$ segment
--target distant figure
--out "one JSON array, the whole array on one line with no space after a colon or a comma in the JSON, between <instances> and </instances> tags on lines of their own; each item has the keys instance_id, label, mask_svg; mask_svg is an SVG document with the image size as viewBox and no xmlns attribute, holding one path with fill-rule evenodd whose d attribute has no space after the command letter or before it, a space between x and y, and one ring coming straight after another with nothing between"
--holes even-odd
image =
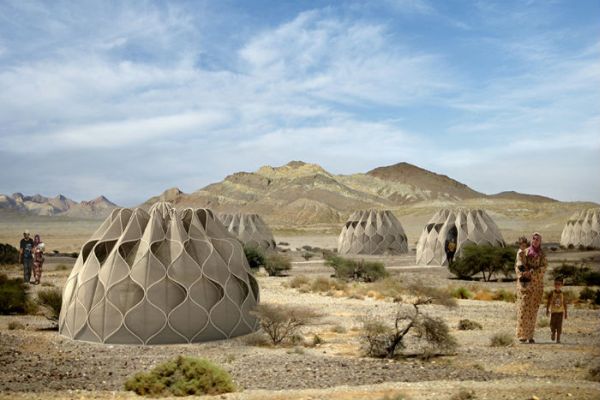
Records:
<instances>
[{"instance_id":1,"label":"distant figure","mask_svg":"<svg viewBox=\"0 0 600 400\"><path fill-rule=\"evenodd\" d=\"M530 246L524 249L520 249L517 253L515 264L515 270L518 279L517 288L517 320L516 335L521 343L535 343L533 338L534 334L538 311L543 295L543 279L547 266L547 262L546 257L541 246L542 238L538 232L533 234Z\"/></svg>"},{"instance_id":2,"label":"distant figure","mask_svg":"<svg viewBox=\"0 0 600 400\"><path fill-rule=\"evenodd\" d=\"M452 265L454 256L456 252L456 239L453 237L451 237L445 241L445 250L448 262L449 267L450 266Z\"/></svg>"},{"instance_id":3,"label":"distant figure","mask_svg":"<svg viewBox=\"0 0 600 400\"><path fill-rule=\"evenodd\" d=\"M28 230L24 230L23 237L20 242L19 257L19 261L23 263L24 281L25 283L29 283L30 281L32 269L34 241L30 238L30 234Z\"/></svg>"},{"instance_id":4,"label":"distant figure","mask_svg":"<svg viewBox=\"0 0 600 400\"><path fill-rule=\"evenodd\" d=\"M567 319L567 307L562 290L561 290L564 282L562 277L557 277L554 281L554 285L555 289L549 294L546 309L546 316L550 315L551 340L554 341L556 338L556 343L560 343L560 339L562 331L562 327L563 319Z\"/></svg>"},{"instance_id":5,"label":"distant figure","mask_svg":"<svg viewBox=\"0 0 600 400\"><path fill-rule=\"evenodd\" d=\"M34 280L32 283L36 285L40 283L42 273L42 269L44 261L44 252L45 246L40 237L37 233L34 237L34 246L33 269L33 274Z\"/></svg>"}]
</instances>

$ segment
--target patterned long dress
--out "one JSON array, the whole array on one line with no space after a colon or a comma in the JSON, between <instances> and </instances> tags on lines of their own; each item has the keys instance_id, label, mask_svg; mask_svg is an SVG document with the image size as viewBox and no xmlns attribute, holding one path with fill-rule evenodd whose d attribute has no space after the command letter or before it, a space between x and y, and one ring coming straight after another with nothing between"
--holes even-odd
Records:
<instances>
[{"instance_id":1,"label":"patterned long dress","mask_svg":"<svg viewBox=\"0 0 600 400\"><path fill-rule=\"evenodd\" d=\"M517 280L517 316L516 337L521 340L526 340L533 339L537 317L538 310L543 297L543 280L547 265L546 257L541 249L539 253L536 257L527 255L529 248L523 250L519 250L517 254L517 259L515 263L515 271L518 278L521 278L523 273L518 269L519 265L524 265L526 269L531 271L531 281L527 283L523 283Z\"/></svg>"}]
</instances>

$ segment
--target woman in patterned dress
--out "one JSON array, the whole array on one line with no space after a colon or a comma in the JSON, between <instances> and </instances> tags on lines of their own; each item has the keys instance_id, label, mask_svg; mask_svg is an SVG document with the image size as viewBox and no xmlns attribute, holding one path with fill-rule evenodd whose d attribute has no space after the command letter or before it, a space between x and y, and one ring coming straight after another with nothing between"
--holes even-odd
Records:
<instances>
[{"instance_id":1,"label":"woman in patterned dress","mask_svg":"<svg viewBox=\"0 0 600 400\"><path fill-rule=\"evenodd\" d=\"M525 342L534 343L533 339L538 311L543 295L543 280L547 265L546 257L541 246L542 237L538 232L533 234L530 246L524 249L520 249L517 254L515 266L515 271L517 275L517 320L516 335L520 342L525 343Z\"/></svg>"}]
</instances>

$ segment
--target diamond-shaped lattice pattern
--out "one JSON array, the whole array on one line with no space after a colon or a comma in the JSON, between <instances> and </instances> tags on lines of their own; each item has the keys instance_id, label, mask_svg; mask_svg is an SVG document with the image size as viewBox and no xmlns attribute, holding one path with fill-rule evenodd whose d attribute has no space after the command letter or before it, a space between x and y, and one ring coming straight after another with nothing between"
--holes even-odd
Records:
<instances>
[{"instance_id":1,"label":"diamond-shaped lattice pattern","mask_svg":"<svg viewBox=\"0 0 600 400\"><path fill-rule=\"evenodd\" d=\"M125 344L155 344L188 343L230 338L255 331L258 327L257 319L250 313L259 301L258 284L251 274L240 242L231 236L209 209L188 209L178 212L167 203L156 203L148 213L141 209L116 209L84 245L65 286L59 325L59 333L73 339L95 342Z\"/></svg>"},{"instance_id":2,"label":"diamond-shaped lattice pattern","mask_svg":"<svg viewBox=\"0 0 600 400\"><path fill-rule=\"evenodd\" d=\"M373 210L368 210L364 211L357 211L352 214L347 221L344 226L338 240L338 252L341 254L399 254L408 252L407 238L401 225L397 218L388 210L383 211Z\"/></svg>"},{"instance_id":3,"label":"diamond-shaped lattice pattern","mask_svg":"<svg viewBox=\"0 0 600 400\"><path fill-rule=\"evenodd\" d=\"M600 248L600 208L590 209L573 214L564 227L561 237L560 245L567 247L571 246L578 247L580 246L596 248Z\"/></svg>"},{"instance_id":4,"label":"diamond-shaped lattice pattern","mask_svg":"<svg viewBox=\"0 0 600 400\"><path fill-rule=\"evenodd\" d=\"M236 214L220 214L218 217L228 231L240 240L244 245L252 247L259 247L265 249L275 249L276 245L273 235L270 229L258 214L244 214L238 213Z\"/></svg>"},{"instance_id":5,"label":"diamond-shaped lattice pattern","mask_svg":"<svg viewBox=\"0 0 600 400\"><path fill-rule=\"evenodd\" d=\"M455 258L459 256L463 247L468 244L500 246L505 246L504 240L496 224L484 210L478 209L444 209L437 212L430 220L423 230L417 244L416 255L416 263L420 265L448 265L445 249L446 240L451 236L455 236L457 245Z\"/></svg>"}]
</instances>

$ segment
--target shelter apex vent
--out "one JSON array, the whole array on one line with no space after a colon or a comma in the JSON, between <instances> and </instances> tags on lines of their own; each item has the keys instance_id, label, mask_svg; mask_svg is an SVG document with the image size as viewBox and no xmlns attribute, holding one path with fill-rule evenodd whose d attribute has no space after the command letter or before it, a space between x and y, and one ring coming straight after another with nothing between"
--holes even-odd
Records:
<instances>
[{"instance_id":1,"label":"shelter apex vent","mask_svg":"<svg viewBox=\"0 0 600 400\"><path fill-rule=\"evenodd\" d=\"M338 239L338 253L343 254L363 254L367 255L386 254L399 254L408 252L407 238L401 224L391 211L365 210L367 211L356 211L350 216L344 226Z\"/></svg>"},{"instance_id":2,"label":"shelter apex vent","mask_svg":"<svg viewBox=\"0 0 600 400\"><path fill-rule=\"evenodd\" d=\"M487 213L480 209L443 209L435 213L423 230L417 244L416 255L416 264L421 265L448 265L445 250L445 244L452 236L456 241L456 256L460 255L463 247L468 244L485 245L504 247L505 243L499 228Z\"/></svg>"},{"instance_id":3,"label":"shelter apex vent","mask_svg":"<svg viewBox=\"0 0 600 400\"><path fill-rule=\"evenodd\" d=\"M577 247L581 246L585 247L600 248L600 208L594 208L575 213L570 218L567 222L562 232L560 244L565 247Z\"/></svg>"},{"instance_id":4,"label":"shelter apex vent","mask_svg":"<svg viewBox=\"0 0 600 400\"><path fill-rule=\"evenodd\" d=\"M240 240L245 246L254 247L259 247L266 250L268 249L275 250L276 244L272 232L268 226L258 214L250 214L237 213L233 214L221 214L217 216L229 232Z\"/></svg>"},{"instance_id":5,"label":"shelter apex vent","mask_svg":"<svg viewBox=\"0 0 600 400\"><path fill-rule=\"evenodd\" d=\"M208 209L185 209L177 212L169 203L155 203L148 213L142 209L115 209L84 245L64 288L63 301L59 322L59 333L72 339L93 342L121 344L164 344L201 342L229 338L250 333L258 329L258 320L250 313L260 300L258 284L250 272L241 244L232 237Z\"/></svg>"}]
</instances>

